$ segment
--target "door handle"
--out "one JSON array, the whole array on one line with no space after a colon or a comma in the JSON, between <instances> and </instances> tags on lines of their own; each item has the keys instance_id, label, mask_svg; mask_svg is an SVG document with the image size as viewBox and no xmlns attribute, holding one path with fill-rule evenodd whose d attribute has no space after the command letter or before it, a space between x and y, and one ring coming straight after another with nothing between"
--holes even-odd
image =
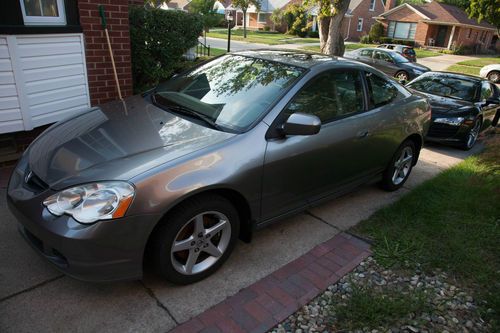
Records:
<instances>
[{"instance_id":1,"label":"door handle","mask_svg":"<svg viewBox=\"0 0 500 333\"><path fill-rule=\"evenodd\" d=\"M369 131L361 131L357 133L357 137L360 139L361 139L365 138L369 136Z\"/></svg>"}]
</instances>

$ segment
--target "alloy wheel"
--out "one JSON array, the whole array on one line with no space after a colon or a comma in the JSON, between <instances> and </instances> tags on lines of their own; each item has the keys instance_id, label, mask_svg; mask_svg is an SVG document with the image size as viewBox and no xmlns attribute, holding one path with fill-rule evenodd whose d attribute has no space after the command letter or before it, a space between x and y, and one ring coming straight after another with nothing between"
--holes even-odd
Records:
<instances>
[{"instance_id":1,"label":"alloy wheel","mask_svg":"<svg viewBox=\"0 0 500 333\"><path fill-rule=\"evenodd\" d=\"M222 213L215 211L208 211L199 214L184 224L184 225L177 234L172 245L170 253L173 266L180 274L189 275L197 274L206 270L213 266L222 256L227 249L231 239L231 225L227 217Z\"/></svg>"},{"instance_id":2,"label":"alloy wheel","mask_svg":"<svg viewBox=\"0 0 500 333\"><path fill-rule=\"evenodd\" d=\"M401 152L399 158L395 161L394 166L394 170L392 178L393 185L398 185L402 183L406 178L410 172L413 161L413 152L412 148L407 146Z\"/></svg>"},{"instance_id":3,"label":"alloy wheel","mask_svg":"<svg viewBox=\"0 0 500 333\"><path fill-rule=\"evenodd\" d=\"M477 140L477 138L479 135L481 125L481 121L477 120L476 120L474 124L474 126L469 132L467 139L467 148L472 148Z\"/></svg>"},{"instance_id":4,"label":"alloy wheel","mask_svg":"<svg viewBox=\"0 0 500 333\"><path fill-rule=\"evenodd\" d=\"M406 81L408 80L408 76L407 73L406 73L402 71L403 72L400 72L396 74L396 78L400 81L404 80Z\"/></svg>"},{"instance_id":5,"label":"alloy wheel","mask_svg":"<svg viewBox=\"0 0 500 333\"><path fill-rule=\"evenodd\" d=\"M492 71L494 72L492 72L488 75L488 79L492 82L497 83L500 81L500 72Z\"/></svg>"}]
</instances>

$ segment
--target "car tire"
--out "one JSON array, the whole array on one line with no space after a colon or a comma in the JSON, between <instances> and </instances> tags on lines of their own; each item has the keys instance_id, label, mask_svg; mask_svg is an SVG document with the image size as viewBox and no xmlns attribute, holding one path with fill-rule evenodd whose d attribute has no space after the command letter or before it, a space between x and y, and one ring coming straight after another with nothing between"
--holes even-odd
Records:
<instances>
[{"instance_id":1,"label":"car tire","mask_svg":"<svg viewBox=\"0 0 500 333\"><path fill-rule=\"evenodd\" d=\"M403 81L403 80L407 82L409 81L409 74L405 71L399 71L393 76L399 81Z\"/></svg>"},{"instance_id":2,"label":"car tire","mask_svg":"<svg viewBox=\"0 0 500 333\"><path fill-rule=\"evenodd\" d=\"M417 156L417 151L415 143L411 140L405 140L400 146L392 158L390 163L384 172L382 180L380 184L383 189L387 191L395 191L402 187L408 178L410 174Z\"/></svg>"},{"instance_id":3,"label":"car tire","mask_svg":"<svg viewBox=\"0 0 500 333\"><path fill-rule=\"evenodd\" d=\"M472 149L476 142L482 127L482 122L481 118L476 118L473 124L467 133L467 134L464 140L461 145L461 148L466 151Z\"/></svg>"},{"instance_id":4,"label":"car tire","mask_svg":"<svg viewBox=\"0 0 500 333\"><path fill-rule=\"evenodd\" d=\"M166 216L161 225L155 230L152 240L151 253L154 264L159 273L168 281L177 284L190 284L202 280L215 272L229 257L238 239L240 224L238 212L229 200L220 195L202 195L189 199L178 206Z\"/></svg>"},{"instance_id":5,"label":"car tire","mask_svg":"<svg viewBox=\"0 0 500 333\"><path fill-rule=\"evenodd\" d=\"M487 79L492 82L495 83L499 83L500 81L500 72L498 71L492 71L487 74Z\"/></svg>"}]
</instances>

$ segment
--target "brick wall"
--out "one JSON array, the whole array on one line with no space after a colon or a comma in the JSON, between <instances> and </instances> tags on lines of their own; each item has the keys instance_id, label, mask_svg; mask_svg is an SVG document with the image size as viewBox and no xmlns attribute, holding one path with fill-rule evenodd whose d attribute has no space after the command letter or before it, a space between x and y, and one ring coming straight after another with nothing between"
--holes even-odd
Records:
<instances>
[{"instance_id":1,"label":"brick wall","mask_svg":"<svg viewBox=\"0 0 500 333\"><path fill-rule=\"evenodd\" d=\"M370 0L364 0L353 10L352 15L353 15L350 21L349 40L359 41L361 37L368 34L372 25L377 21L372 18L378 16L384 12L384 5L381 0L376 0L374 10L370 12ZM349 24L349 18L345 17L343 23L342 32L344 37L348 36L347 35L347 27ZM363 22L362 31L357 31L358 21L359 18L363 18Z\"/></svg>"},{"instance_id":2,"label":"brick wall","mask_svg":"<svg viewBox=\"0 0 500 333\"><path fill-rule=\"evenodd\" d=\"M91 104L94 105L101 104L118 98L117 90L113 73L112 65L104 31L102 27L98 9L98 4L104 4L111 43L113 50L122 96L124 97L132 95L132 83L128 9L129 0L79 0L78 5L81 25L83 30L85 40L86 58Z\"/></svg>"}]
</instances>

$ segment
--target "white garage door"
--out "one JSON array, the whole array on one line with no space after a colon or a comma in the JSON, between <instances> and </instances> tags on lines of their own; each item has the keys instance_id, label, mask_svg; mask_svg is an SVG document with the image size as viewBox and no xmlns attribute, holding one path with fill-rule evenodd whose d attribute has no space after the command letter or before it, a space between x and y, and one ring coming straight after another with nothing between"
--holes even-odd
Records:
<instances>
[{"instance_id":1,"label":"white garage door","mask_svg":"<svg viewBox=\"0 0 500 333\"><path fill-rule=\"evenodd\" d=\"M0 36L0 133L22 130L30 130L35 127L55 122L90 106L89 92L87 79L83 38L83 34L54 34L52 35L32 35Z\"/></svg>"}]
</instances>

